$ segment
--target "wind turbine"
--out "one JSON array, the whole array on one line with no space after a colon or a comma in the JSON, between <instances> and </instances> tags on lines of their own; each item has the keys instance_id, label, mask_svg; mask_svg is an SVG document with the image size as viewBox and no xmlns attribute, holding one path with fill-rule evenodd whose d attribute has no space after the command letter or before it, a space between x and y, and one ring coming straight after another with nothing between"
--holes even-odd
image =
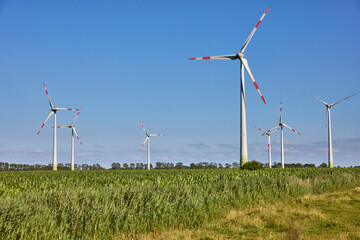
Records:
<instances>
[{"instance_id":1,"label":"wind turbine","mask_svg":"<svg viewBox=\"0 0 360 240\"><path fill-rule=\"evenodd\" d=\"M72 129L72 133L71 148L71 170L74 171L74 134L75 134L77 138L81 145L82 145L82 143L75 129L75 128L74 124L81 111L83 107L81 107L74 119L71 125L65 126L57 126L57 128L70 128Z\"/></svg>"},{"instance_id":2,"label":"wind turbine","mask_svg":"<svg viewBox=\"0 0 360 240\"><path fill-rule=\"evenodd\" d=\"M212 56L195 58L189 58L189 60L215 59L237 60L236 59L240 60L240 71L241 87L240 92L241 90L240 96L241 100L241 121L240 126L241 124L240 133L241 137L240 158L240 162L241 166L248 162L247 141L246 119L245 102L245 96L244 73L244 66L262 99L265 104L266 104L265 100L259 89L259 88L253 76L247 61L245 57L244 52L254 34L270 7L268 7L246 40L239 53L231 55Z\"/></svg>"},{"instance_id":3,"label":"wind turbine","mask_svg":"<svg viewBox=\"0 0 360 240\"><path fill-rule=\"evenodd\" d=\"M318 100L326 106L327 110L328 129L328 164L329 168L333 168L333 159L332 144L331 125L330 108L337 104L338 103L347 99L359 93L356 93L343 99L331 104L329 104L319 99L319 98L308 92L308 94L312 96Z\"/></svg>"},{"instance_id":4,"label":"wind turbine","mask_svg":"<svg viewBox=\"0 0 360 240\"><path fill-rule=\"evenodd\" d=\"M278 125L277 125L271 129L266 132L270 132L274 129L278 127L280 127L281 131L281 165L283 169L284 167L284 149L283 132L283 128L284 126L294 132L298 134L298 135L302 135L301 134L284 123L282 121L282 102L280 102L280 120Z\"/></svg>"},{"instance_id":5,"label":"wind turbine","mask_svg":"<svg viewBox=\"0 0 360 240\"><path fill-rule=\"evenodd\" d=\"M281 129L279 128L277 128L277 129L273 131L267 132L256 126L254 126L254 127L263 132L262 136L266 134L268 137L268 152L269 164L269 168L271 168L271 140L270 138L271 134Z\"/></svg>"},{"instance_id":6,"label":"wind turbine","mask_svg":"<svg viewBox=\"0 0 360 240\"><path fill-rule=\"evenodd\" d=\"M165 136L165 134L149 134L146 130L141 122L140 120L139 122L146 135L146 138L144 142L139 150L140 152L141 150L144 146L147 141L147 158L148 170L150 170L150 137L157 136Z\"/></svg>"},{"instance_id":7,"label":"wind turbine","mask_svg":"<svg viewBox=\"0 0 360 240\"><path fill-rule=\"evenodd\" d=\"M53 170L57 170L57 146L56 127L56 112L59 110L72 110L79 111L79 109L63 108L54 107L50 99L48 92L46 88L45 83L43 83L45 90L47 96L50 104L51 110L45 121L42 125L40 129L37 134L38 136L41 130L44 126L48 119L53 115L54 115L54 122L53 143Z\"/></svg>"}]
</instances>

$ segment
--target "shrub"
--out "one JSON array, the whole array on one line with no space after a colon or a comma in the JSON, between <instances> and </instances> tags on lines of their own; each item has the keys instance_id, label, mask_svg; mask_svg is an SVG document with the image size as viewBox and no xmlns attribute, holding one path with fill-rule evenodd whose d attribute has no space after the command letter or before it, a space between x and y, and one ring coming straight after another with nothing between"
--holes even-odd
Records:
<instances>
[{"instance_id":1,"label":"shrub","mask_svg":"<svg viewBox=\"0 0 360 240\"><path fill-rule=\"evenodd\" d=\"M249 162L248 162L244 164L241 168L241 169L246 170L259 170L264 169L264 164L261 163L254 160Z\"/></svg>"}]
</instances>

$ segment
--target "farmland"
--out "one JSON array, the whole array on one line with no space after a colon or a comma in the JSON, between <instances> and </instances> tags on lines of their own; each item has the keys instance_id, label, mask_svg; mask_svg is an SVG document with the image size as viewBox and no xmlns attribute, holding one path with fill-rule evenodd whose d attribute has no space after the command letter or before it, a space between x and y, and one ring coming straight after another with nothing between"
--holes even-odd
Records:
<instances>
[{"instance_id":1,"label":"farmland","mask_svg":"<svg viewBox=\"0 0 360 240\"><path fill-rule=\"evenodd\" d=\"M310 194L315 195L353 188L360 185L360 169L277 169L257 171L245 171L237 169L216 169L212 170L167 170L145 171L103 171L13 172L0 172L0 239L53 239L57 238L66 239L111 239L128 234L133 235L157 231L165 231L171 229L192 229L215 220L231 211L255 207L261 203L269 204Z\"/></svg>"}]
</instances>

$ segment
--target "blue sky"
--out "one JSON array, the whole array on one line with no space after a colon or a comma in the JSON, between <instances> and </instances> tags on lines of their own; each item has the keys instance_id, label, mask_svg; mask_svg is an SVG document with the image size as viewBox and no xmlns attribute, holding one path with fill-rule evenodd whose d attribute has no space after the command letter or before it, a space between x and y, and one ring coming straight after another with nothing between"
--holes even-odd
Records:
<instances>
[{"instance_id":1,"label":"blue sky","mask_svg":"<svg viewBox=\"0 0 360 240\"><path fill-rule=\"evenodd\" d=\"M285 162L316 163L327 162L327 135L325 127L326 109L322 104L302 91L308 90L326 102L333 102L360 91L360 3L356 0L332 1L225 1L130 1L4 1L0 3L0 106L0 161L15 163L30 163L47 164L52 162L52 118L48 121L40 135L36 134L50 110L42 84L44 81L54 104L59 107L84 107L76 123L76 129L84 145L75 144L75 163L98 163L109 168L112 162L146 162L146 152L137 151L146 137L137 121L141 120L148 131L154 133L165 133L165 137L151 138L151 162L159 161L191 163L204 161L221 163L239 161L239 105L239 61L212 60L208 61L188 61L188 57L196 57L237 53L267 7L271 7L245 52L254 76L267 102L263 104L248 75L245 75L249 159L267 162L267 140L253 125L268 129L279 123L279 103L283 100L283 121L291 127L301 132L301 136L285 130ZM360 94L332 107L332 122L335 166L360 165ZM58 134L58 162L70 162L70 129L59 129ZM58 112L58 125L69 125L75 116L75 112ZM280 162L279 142L280 135L272 134L273 162Z\"/></svg>"}]
</instances>

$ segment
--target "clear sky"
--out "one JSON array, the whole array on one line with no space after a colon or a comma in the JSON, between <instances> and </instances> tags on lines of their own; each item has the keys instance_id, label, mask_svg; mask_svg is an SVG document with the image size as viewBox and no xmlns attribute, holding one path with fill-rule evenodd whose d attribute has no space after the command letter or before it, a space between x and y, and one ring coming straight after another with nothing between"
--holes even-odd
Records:
<instances>
[{"instance_id":1,"label":"clear sky","mask_svg":"<svg viewBox=\"0 0 360 240\"><path fill-rule=\"evenodd\" d=\"M45 82L55 107L84 107L75 125L83 145L75 143L75 163L98 163L109 168L112 162L146 162L146 151L138 151L146 136L137 121L141 121L150 133L164 133L166 137L153 137L151 143L151 159L153 163L158 161L191 163L204 161L221 163L239 161L240 85L239 61L214 60L188 61L187 58L237 53L267 7L271 7L247 48L245 53L253 74L267 102L263 103L247 74L245 74L249 159L267 162L267 140L253 125L269 130L279 122L279 103L283 100L283 122L302 133L301 137L285 129L285 162L316 163L327 162L326 108L302 90L307 90L326 102L331 103L360 91L360 2L356 0L330 1L195 1L191 0L175 1L40 1L1 0L0 8L0 160L12 163L47 164L52 162L52 117L39 135L35 135L50 111L42 83ZM332 108L332 129L334 149L334 166L360 165L360 93ZM58 162L70 163L71 129L59 129L58 134ZM280 134L272 134L273 162L280 162ZM76 113L60 111L57 115L59 125L69 125Z\"/></svg>"}]
</instances>

